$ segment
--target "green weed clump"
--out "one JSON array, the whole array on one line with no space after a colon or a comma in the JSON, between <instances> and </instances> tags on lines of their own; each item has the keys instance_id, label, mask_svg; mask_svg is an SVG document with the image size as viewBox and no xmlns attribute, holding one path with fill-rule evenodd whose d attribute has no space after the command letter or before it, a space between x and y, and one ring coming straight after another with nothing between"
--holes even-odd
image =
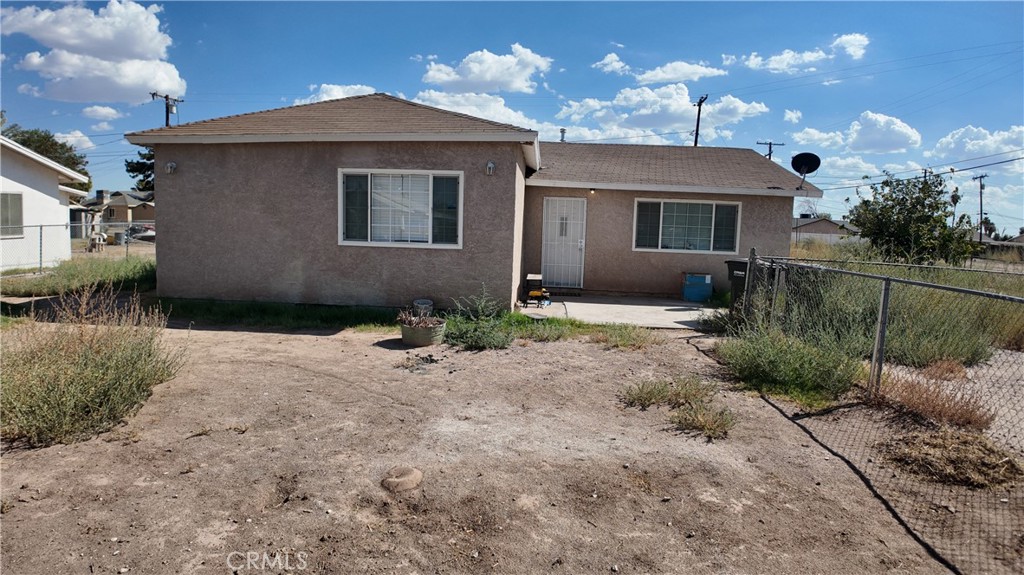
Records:
<instances>
[{"instance_id":1,"label":"green weed clump","mask_svg":"<svg viewBox=\"0 0 1024 575\"><path fill-rule=\"evenodd\" d=\"M64 295L49 317L55 323L32 321L5 331L3 362L0 378L0 403L4 416L0 432L5 439L24 442L31 446L44 446L69 442L107 430L135 411L150 394L152 387L173 377L183 363L184 349L164 345L161 338L167 317L158 311L144 310L137 295L126 302L118 302L116 292L110 287L98 290L92 285Z\"/></svg>"},{"instance_id":2,"label":"green weed clump","mask_svg":"<svg viewBox=\"0 0 1024 575\"><path fill-rule=\"evenodd\" d=\"M761 392L786 396L808 408L817 408L828 404L839 398L851 388L861 371L860 363L835 348L814 346L793 337L787 336L777 330L746 331L740 337L722 342L717 346L717 352L728 366L743 382L745 386Z\"/></svg>"},{"instance_id":3,"label":"green weed clump","mask_svg":"<svg viewBox=\"0 0 1024 575\"><path fill-rule=\"evenodd\" d=\"M639 326L624 324L605 324L597 327L590 337L591 342L603 344L610 349L624 349L637 351L646 349L654 345L665 343L665 336L653 330Z\"/></svg>"},{"instance_id":4,"label":"green weed clump","mask_svg":"<svg viewBox=\"0 0 1024 575\"><path fill-rule=\"evenodd\" d=\"M44 274L24 277L5 278L0 284L0 290L4 295L26 297L55 296L92 286L101 287L112 287L120 290L142 292L156 288L156 261L152 258L129 256L121 259L93 258L85 258L73 259L62 262L56 267Z\"/></svg>"},{"instance_id":5,"label":"green weed clump","mask_svg":"<svg viewBox=\"0 0 1024 575\"><path fill-rule=\"evenodd\" d=\"M627 407L636 407L642 411L654 406L667 405L672 411L668 418L669 422L681 432L701 434L709 440L725 438L735 424L735 417L729 408L714 408L711 402L716 388L712 383L703 381L696 376L675 377L672 381L659 380L641 382L627 387L620 393L620 401Z\"/></svg>"}]
</instances>

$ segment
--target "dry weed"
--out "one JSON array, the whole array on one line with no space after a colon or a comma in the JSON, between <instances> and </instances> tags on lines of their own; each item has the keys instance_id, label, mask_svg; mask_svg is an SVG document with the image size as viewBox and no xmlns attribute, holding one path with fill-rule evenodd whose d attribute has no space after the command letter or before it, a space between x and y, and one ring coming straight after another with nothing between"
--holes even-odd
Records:
<instances>
[{"instance_id":1,"label":"dry weed","mask_svg":"<svg viewBox=\"0 0 1024 575\"><path fill-rule=\"evenodd\" d=\"M892 438L879 446L887 459L901 468L936 482L980 489L1024 480L1024 471L1010 453L994 445L990 440L980 433L943 428L935 431L915 432Z\"/></svg>"},{"instance_id":2,"label":"dry weed","mask_svg":"<svg viewBox=\"0 0 1024 575\"><path fill-rule=\"evenodd\" d=\"M884 402L898 409L903 410L938 424L982 431L988 428L996 417L976 395L967 389L966 382L945 382L917 379L911 376L896 375L886 378L881 389Z\"/></svg>"}]
</instances>

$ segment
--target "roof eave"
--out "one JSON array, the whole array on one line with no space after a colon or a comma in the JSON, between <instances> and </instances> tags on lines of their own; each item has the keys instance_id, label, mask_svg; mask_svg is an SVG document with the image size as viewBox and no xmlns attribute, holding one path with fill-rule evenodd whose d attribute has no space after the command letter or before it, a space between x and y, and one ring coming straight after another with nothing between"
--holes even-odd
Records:
<instances>
[{"instance_id":1,"label":"roof eave","mask_svg":"<svg viewBox=\"0 0 1024 575\"><path fill-rule=\"evenodd\" d=\"M526 186L564 188L617 190L626 191L649 192L697 193L706 194L747 195L755 195L775 197L805 197L818 198L822 197L822 192L816 188L795 189L791 190L779 189L684 185L648 184L612 182L600 182L547 180L535 178L530 178L526 180Z\"/></svg>"},{"instance_id":2,"label":"roof eave","mask_svg":"<svg viewBox=\"0 0 1024 575\"><path fill-rule=\"evenodd\" d=\"M58 174L58 180L69 183L88 183L90 178L66 167L6 137L2 137L0 140L3 146L48 168Z\"/></svg>"},{"instance_id":3,"label":"roof eave","mask_svg":"<svg viewBox=\"0 0 1024 575\"><path fill-rule=\"evenodd\" d=\"M535 144L538 138L536 131L519 132L447 133L439 132L417 133L310 133L288 134L184 134L139 132L126 134L126 138L130 143L138 145L173 144L218 144L316 142L369 142L373 141L392 142L511 142Z\"/></svg>"}]
</instances>

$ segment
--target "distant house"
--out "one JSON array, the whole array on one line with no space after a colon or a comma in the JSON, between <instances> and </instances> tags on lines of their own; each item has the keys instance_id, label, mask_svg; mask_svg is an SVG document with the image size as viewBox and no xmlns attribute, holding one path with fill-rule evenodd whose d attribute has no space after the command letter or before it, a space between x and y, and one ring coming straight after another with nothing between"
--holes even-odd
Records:
<instances>
[{"instance_id":1,"label":"distant house","mask_svg":"<svg viewBox=\"0 0 1024 575\"><path fill-rule=\"evenodd\" d=\"M154 196L153 192L125 192L117 191L108 193L106 200L102 203L104 207L103 216L104 222L108 224L137 222L141 221L152 222L156 219Z\"/></svg>"},{"instance_id":2,"label":"distant house","mask_svg":"<svg viewBox=\"0 0 1024 575\"><path fill-rule=\"evenodd\" d=\"M69 223L69 208L72 198L85 197L85 193L62 184L87 183L88 178L53 161L5 137L0 136L0 149L2 156L0 163L0 269L5 270L32 267L48 267L70 258L71 253Z\"/></svg>"},{"instance_id":3,"label":"distant house","mask_svg":"<svg viewBox=\"0 0 1024 575\"><path fill-rule=\"evenodd\" d=\"M822 242L830 245L844 241L858 241L859 228L843 220L834 220L830 218L818 217L802 213L800 217L792 219L792 225L791 242L796 243L810 241Z\"/></svg>"},{"instance_id":4,"label":"distant house","mask_svg":"<svg viewBox=\"0 0 1024 575\"><path fill-rule=\"evenodd\" d=\"M718 289L728 289L726 260L744 255L755 245L764 254L787 255L794 196L821 197L821 191L753 150L707 147L542 143L535 131L422 105L380 93L222 118L128 134L129 142L154 147L161 201L158 283L160 296L359 305L407 306L415 298L428 298L445 307L455 298L478 293L483 283L492 296L509 307L519 298L526 274L542 273L544 285L572 291L679 295L682 273L708 273Z\"/></svg>"}]
</instances>

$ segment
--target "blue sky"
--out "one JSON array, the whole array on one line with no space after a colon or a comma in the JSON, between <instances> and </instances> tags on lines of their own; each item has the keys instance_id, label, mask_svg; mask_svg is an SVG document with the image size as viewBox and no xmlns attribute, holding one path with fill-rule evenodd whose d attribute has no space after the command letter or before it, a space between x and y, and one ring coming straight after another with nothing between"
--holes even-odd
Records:
<instances>
[{"instance_id":1,"label":"blue sky","mask_svg":"<svg viewBox=\"0 0 1024 575\"><path fill-rule=\"evenodd\" d=\"M909 178L927 168L948 173L964 197L957 211L978 214L978 174L986 174L985 209L1000 229L1015 233L1024 223L1024 56L1024 2L831 2L486 3L300 2L4 2L0 9L2 105L10 122L51 130L87 154L96 189L127 189L132 185L122 166L137 150L121 134L163 125L163 103L151 101L150 91L185 98L171 123L182 123L362 93L381 92L537 130L544 139L557 140L562 126L569 140L692 145L698 97L708 94L701 118L700 145L768 149L757 141L780 141L773 158L787 167L793 154L809 151L822 157L822 168L808 179L827 192L816 209L839 216L846 212L845 198L856 200L856 185L887 170Z\"/></svg>"}]
</instances>

